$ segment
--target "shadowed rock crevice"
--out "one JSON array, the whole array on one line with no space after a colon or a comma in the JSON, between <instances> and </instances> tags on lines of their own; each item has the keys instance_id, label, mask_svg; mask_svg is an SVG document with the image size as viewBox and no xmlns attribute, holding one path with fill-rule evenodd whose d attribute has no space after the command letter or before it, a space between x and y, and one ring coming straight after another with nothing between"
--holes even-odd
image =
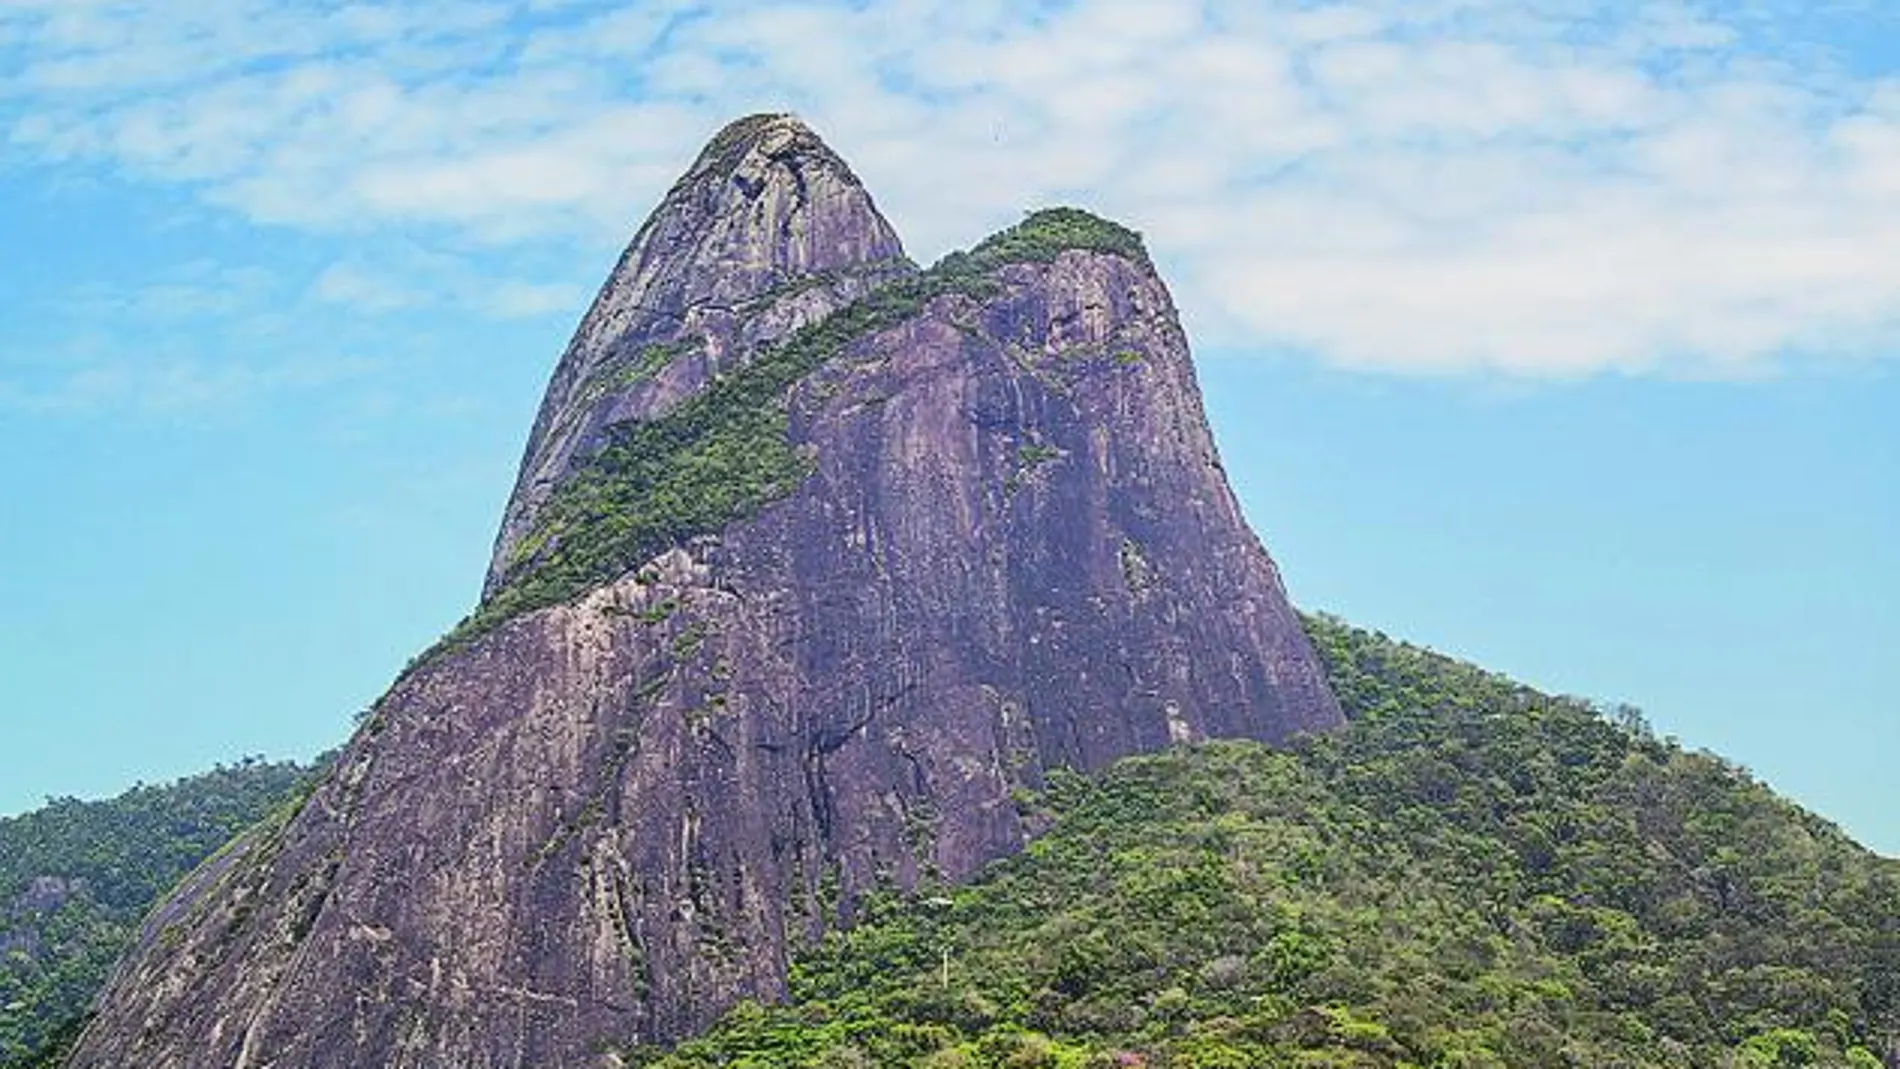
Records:
<instances>
[{"instance_id":1,"label":"shadowed rock crevice","mask_svg":"<svg viewBox=\"0 0 1900 1069\"><path fill-rule=\"evenodd\" d=\"M613 1064L612 1048L690 1035L739 999L781 997L789 949L844 920L871 889L966 878L1034 833L1015 801L1056 767L1088 771L1171 742L1229 736L1273 741L1338 725L1341 716L1271 563L1224 483L1172 301L1134 233L1077 211L1049 211L918 273L844 163L793 118L746 119L718 135L641 230L554 371L473 625L397 681L307 804L192 877L157 915L101 1004L74 1066L522 1069Z\"/></svg>"}]
</instances>

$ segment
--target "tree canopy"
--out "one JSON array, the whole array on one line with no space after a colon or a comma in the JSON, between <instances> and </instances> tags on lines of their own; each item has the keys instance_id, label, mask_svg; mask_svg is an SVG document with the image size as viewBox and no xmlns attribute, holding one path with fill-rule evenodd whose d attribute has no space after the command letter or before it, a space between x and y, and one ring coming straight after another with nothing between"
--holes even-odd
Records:
<instances>
[{"instance_id":1,"label":"tree canopy","mask_svg":"<svg viewBox=\"0 0 1900 1069\"><path fill-rule=\"evenodd\" d=\"M199 862L292 795L310 771L302 765L249 759L163 786L139 786L111 800L90 802L61 797L26 815L0 820L0 1066L29 1063L30 1054L70 1037L71 1025L82 1015L151 905Z\"/></svg>"},{"instance_id":2,"label":"tree canopy","mask_svg":"<svg viewBox=\"0 0 1900 1069\"><path fill-rule=\"evenodd\" d=\"M1247 742L1215 742L1124 761L1096 780L1060 775L1033 801L1053 824L1022 856L997 863L973 885L866 902L861 923L808 949L795 965L789 1006L740 1006L710 1035L670 1051L636 1051L652 1068L897 1066L1062 1069L1066 1067L1693 1067L1878 1066L1900 1027L1900 866L1872 854L1721 759L1652 737L1636 712L1544 695L1478 669L1323 617L1307 621L1353 726L1280 752Z\"/></svg>"}]
</instances>

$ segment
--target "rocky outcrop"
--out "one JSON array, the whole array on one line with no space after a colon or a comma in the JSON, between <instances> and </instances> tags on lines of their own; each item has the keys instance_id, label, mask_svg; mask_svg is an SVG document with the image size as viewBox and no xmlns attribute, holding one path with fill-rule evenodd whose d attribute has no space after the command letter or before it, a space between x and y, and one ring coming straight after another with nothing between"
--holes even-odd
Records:
<instances>
[{"instance_id":1,"label":"rocky outcrop","mask_svg":"<svg viewBox=\"0 0 1900 1069\"><path fill-rule=\"evenodd\" d=\"M11 904L11 911L16 914L35 913L50 913L58 909L75 896L87 893L88 881L82 878L73 878L51 875L40 875L32 878Z\"/></svg>"},{"instance_id":2,"label":"rocky outcrop","mask_svg":"<svg viewBox=\"0 0 1900 1069\"><path fill-rule=\"evenodd\" d=\"M45 928L54 915L75 898L88 895L91 889L87 879L40 874L28 880L8 904L0 905L0 962L15 953L30 959L40 958L45 945Z\"/></svg>"},{"instance_id":3,"label":"rocky outcrop","mask_svg":"<svg viewBox=\"0 0 1900 1069\"><path fill-rule=\"evenodd\" d=\"M846 168L794 119L750 119L720 135L636 239L557 370L499 541L482 613L394 686L305 805L200 870L154 915L73 1058L73 1066L515 1069L616 1064L619 1047L689 1035L739 998L782 995L787 956L877 887L960 880L1022 845L1035 828L1016 802L1054 767L1095 770L1123 756L1214 735L1279 740L1341 719L1268 555L1245 524L1221 473L1172 301L1133 234L1078 212L1050 212L917 274ZM691 336L655 372L589 388L616 360Z\"/></svg>"}]
</instances>

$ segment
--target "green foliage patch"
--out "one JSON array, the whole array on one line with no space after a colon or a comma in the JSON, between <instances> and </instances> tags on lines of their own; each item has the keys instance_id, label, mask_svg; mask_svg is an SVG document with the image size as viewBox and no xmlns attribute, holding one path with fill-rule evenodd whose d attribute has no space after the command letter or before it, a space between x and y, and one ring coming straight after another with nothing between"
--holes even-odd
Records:
<instances>
[{"instance_id":1,"label":"green foliage patch","mask_svg":"<svg viewBox=\"0 0 1900 1069\"><path fill-rule=\"evenodd\" d=\"M297 794L311 770L298 764L247 761L163 786L141 786L105 802L55 799L39 810L0 821L0 946L11 947L0 955L0 1066L34 1065L75 1036L79 1020L115 962L135 936L145 911L184 875L242 831Z\"/></svg>"},{"instance_id":2,"label":"green foliage patch","mask_svg":"<svg viewBox=\"0 0 1900 1069\"><path fill-rule=\"evenodd\" d=\"M1147 251L1138 232L1083 210L1069 207L1057 207L1029 213L1022 223L987 238L967 253L951 253L938 266L953 263L966 256L986 269L1008 263L1052 261L1064 252L1080 250L1111 254L1139 263L1149 263Z\"/></svg>"},{"instance_id":3,"label":"green foliage patch","mask_svg":"<svg viewBox=\"0 0 1900 1069\"><path fill-rule=\"evenodd\" d=\"M1900 1021L1900 872L1724 762L1651 737L1632 710L1607 718L1584 702L1548 697L1486 672L1322 618L1308 623L1354 725L1285 752L1229 741L1123 761L1097 781L1059 773L1036 803L1055 819L1052 831L969 887L873 900L857 926L805 951L795 965L789 1006L741 1006L708 1036L668 1051L637 1052L652 1069L872 1066L963 1067L1578 1067L1874 1066Z\"/></svg>"}]
</instances>

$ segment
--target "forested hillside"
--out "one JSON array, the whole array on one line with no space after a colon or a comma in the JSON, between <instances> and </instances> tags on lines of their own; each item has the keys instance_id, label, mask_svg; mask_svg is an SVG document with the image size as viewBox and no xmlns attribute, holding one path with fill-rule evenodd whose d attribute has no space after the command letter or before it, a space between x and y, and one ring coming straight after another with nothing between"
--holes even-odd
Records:
<instances>
[{"instance_id":1,"label":"forested hillside","mask_svg":"<svg viewBox=\"0 0 1900 1069\"><path fill-rule=\"evenodd\" d=\"M192 867L292 795L309 771L299 764L250 760L161 786L141 786L108 801L53 800L37 811L0 821L0 1066L20 1064L83 1012L153 902Z\"/></svg>"},{"instance_id":2,"label":"forested hillside","mask_svg":"<svg viewBox=\"0 0 1900 1069\"><path fill-rule=\"evenodd\" d=\"M1900 1033L1900 865L1873 855L1720 759L1653 738L1632 709L1607 717L1581 702L1548 697L1466 665L1322 618L1307 621L1355 725L1280 754L1251 743L1214 743L1125 761L1097 783L1065 775L1024 805L1044 812L1051 828L1024 856L996 865L977 885L867 903L864 923L808 952L795 970L791 1007L742 1007L712 1035L671 1052L636 1051L658 1069L722 1066L1136 1067L1357 1066L1373 1067L1879 1066Z\"/></svg>"}]
</instances>

